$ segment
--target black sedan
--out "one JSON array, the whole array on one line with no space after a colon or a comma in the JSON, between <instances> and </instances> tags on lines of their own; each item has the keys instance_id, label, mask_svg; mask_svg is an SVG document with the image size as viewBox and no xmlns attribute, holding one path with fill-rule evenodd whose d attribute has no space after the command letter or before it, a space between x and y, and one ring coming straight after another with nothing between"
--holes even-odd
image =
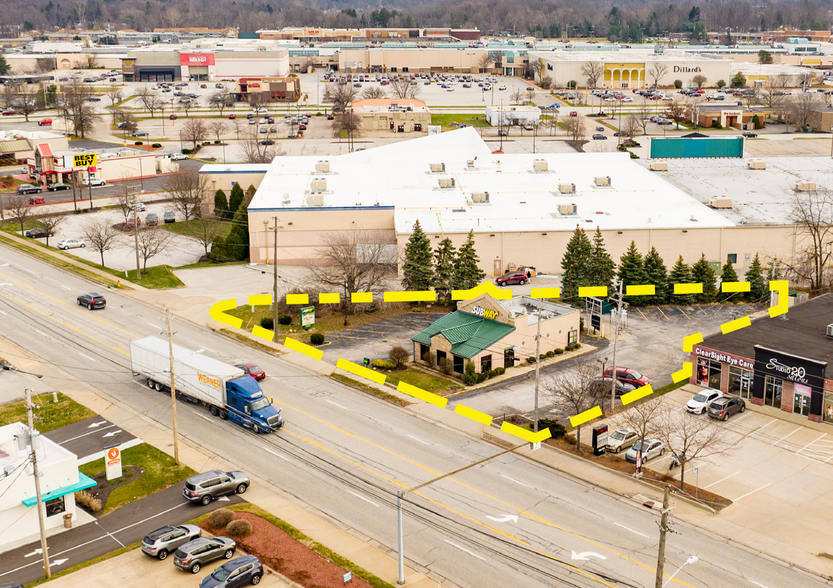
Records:
<instances>
[{"instance_id":1,"label":"black sedan","mask_svg":"<svg viewBox=\"0 0 833 588\"><path fill-rule=\"evenodd\" d=\"M47 191L55 191L70 190L72 186L70 184L62 183L54 183L47 186Z\"/></svg>"},{"instance_id":2,"label":"black sedan","mask_svg":"<svg viewBox=\"0 0 833 588\"><path fill-rule=\"evenodd\" d=\"M79 305L86 306L90 310L102 308L106 308L106 301L103 295L98 293L89 293L78 296L77 299Z\"/></svg>"},{"instance_id":3,"label":"black sedan","mask_svg":"<svg viewBox=\"0 0 833 588\"><path fill-rule=\"evenodd\" d=\"M26 237L33 238L38 238L47 237L47 234L52 237L54 234L54 232L49 232L43 227L37 227L25 231L24 234Z\"/></svg>"}]
</instances>

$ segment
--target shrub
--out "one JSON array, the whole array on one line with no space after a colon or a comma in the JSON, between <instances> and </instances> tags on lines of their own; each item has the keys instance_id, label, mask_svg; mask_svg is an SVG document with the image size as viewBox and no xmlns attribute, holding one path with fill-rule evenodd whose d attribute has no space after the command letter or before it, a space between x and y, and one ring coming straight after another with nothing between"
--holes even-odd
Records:
<instances>
[{"instance_id":1,"label":"shrub","mask_svg":"<svg viewBox=\"0 0 833 588\"><path fill-rule=\"evenodd\" d=\"M487 370L489 371L485 372L487 378L490 379L496 376L496 371L494 370Z\"/></svg>"},{"instance_id":2,"label":"shrub","mask_svg":"<svg viewBox=\"0 0 833 588\"><path fill-rule=\"evenodd\" d=\"M564 353L564 349L560 348L556 348L554 351L554 355L561 355Z\"/></svg>"},{"instance_id":3,"label":"shrub","mask_svg":"<svg viewBox=\"0 0 833 588\"><path fill-rule=\"evenodd\" d=\"M396 363L392 361L383 359L377 359L370 362L371 366L376 368L388 370L392 370L397 367Z\"/></svg>"},{"instance_id":4,"label":"shrub","mask_svg":"<svg viewBox=\"0 0 833 588\"><path fill-rule=\"evenodd\" d=\"M216 140L213 142L215 145L219 145L220 143L220 141L218 140Z\"/></svg>"},{"instance_id":5,"label":"shrub","mask_svg":"<svg viewBox=\"0 0 833 588\"><path fill-rule=\"evenodd\" d=\"M435 368L437 367L436 362L436 358L435 354L434 354L429 351L427 354L427 358L426 360L430 368Z\"/></svg>"},{"instance_id":6,"label":"shrub","mask_svg":"<svg viewBox=\"0 0 833 588\"><path fill-rule=\"evenodd\" d=\"M409 352L404 348L400 346L394 346L389 353L390 360L394 363L397 369L403 369L410 357Z\"/></svg>"},{"instance_id":7,"label":"shrub","mask_svg":"<svg viewBox=\"0 0 833 588\"><path fill-rule=\"evenodd\" d=\"M135 140L134 145L139 146L143 145L143 141L136 141Z\"/></svg>"},{"instance_id":8,"label":"shrub","mask_svg":"<svg viewBox=\"0 0 833 588\"><path fill-rule=\"evenodd\" d=\"M546 359L547 356L544 354L540 354L539 357L540 360Z\"/></svg>"},{"instance_id":9,"label":"shrub","mask_svg":"<svg viewBox=\"0 0 833 588\"><path fill-rule=\"evenodd\" d=\"M630 159L639 159L639 156L634 153L635 152L630 152Z\"/></svg>"},{"instance_id":10,"label":"shrub","mask_svg":"<svg viewBox=\"0 0 833 588\"><path fill-rule=\"evenodd\" d=\"M476 369L474 364L472 361L468 361L465 366L465 374L469 375L473 375L476 373Z\"/></svg>"},{"instance_id":11,"label":"shrub","mask_svg":"<svg viewBox=\"0 0 833 588\"><path fill-rule=\"evenodd\" d=\"M207 522L209 526L215 529L219 529L227 527L227 525L233 521L235 517L234 512L225 508L221 508L216 510L209 515Z\"/></svg>"},{"instance_id":12,"label":"shrub","mask_svg":"<svg viewBox=\"0 0 833 588\"><path fill-rule=\"evenodd\" d=\"M414 307L410 309L410 312L416 313L420 313L424 312L423 308L419 307Z\"/></svg>"},{"instance_id":13,"label":"shrub","mask_svg":"<svg viewBox=\"0 0 833 588\"><path fill-rule=\"evenodd\" d=\"M91 493L86 491L80 491L75 493L75 498L76 502L94 512L98 512L102 510L103 506L102 502Z\"/></svg>"},{"instance_id":14,"label":"shrub","mask_svg":"<svg viewBox=\"0 0 833 588\"><path fill-rule=\"evenodd\" d=\"M188 154L192 153L192 150L187 148L183 148L181 151L182 153L187 155Z\"/></svg>"},{"instance_id":15,"label":"shrub","mask_svg":"<svg viewBox=\"0 0 833 588\"><path fill-rule=\"evenodd\" d=\"M496 375L502 375L506 372L505 368L501 367L494 369Z\"/></svg>"},{"instance_id":16,"label":"shrub","mask_svg":"<svg viewBox=\"0 0 833 588\"><path fill-rule=\"evenodd\" d=\"M466 373L464 373L461 379L464 385L468 386L472 385L476 383L476 379L474 375Z\"/></svg>"},{"instance_id":17,"label":"shrub","mask_svg":"<svg viewBox=\"0 0 833 588\"><path fill-rule=\"evenodd\" d=\"M550 350L545 353L546 357L549 358L553 357L555 354L553 350Z\"/></svg>"},{"instance_id":18,"label":"shrub","mask_svg":"<svg viewBox=\"0 0 833 588\"><path fill-rule=\"evenodd\" d=\"M273 317L263 317L260 321L260 326L265 329L272 330L274 329L274 321Z\"/></svg>"},{"instance_id":19,"label":"shrub","mask_svg":"<svg viewBox=\"0 0 833 588\"><path fill-rule=\"evenodd\" d=\"M529 357L525 360L530 364L535 363L536 359L535 357Z\"/></svg>"},{"instance_id":20,"label":"shrub","mask_svg":"<svg viewBox=\"0 0 833 588\"><path fill-rule=\"evenodd\" d=\"M565 436L566 428L560 424L556 421L551 419L539 419L538 424L539 431L548 428L550 431L553 438L557 438Z\"/></svg>"},{"instance_id":21,"label":"shrub","mask_svg":"<svg viewBox=\"0 0 833 588\"><path fill-rule=\"evenodd\" d=\"M567 443L571 445L575 445L576 441L575 437L564 435L563 440Z\"/></svg>"},{"instance_id":22,"label":"shrub","mask_svg":"<svg viewBox=\"0 0 833 588\"><path fill-rule=\"evenodd\" d=\"M476 373L475 375L477 384L478 383L480 383L488 379L487 375L484 373Z\"/></svg>"},{"instance_id":23,"label":"shrub","mask_svg":"<svg viewBox=\"0 0 833 588\"><path fill-rule=\"evenodd\" d=\"M226 533L230 538L241 539L249 536L254 532L251 524L249 521L242 519L233 520L226 525Z\"/></svg>"},{"instance_id":24,"label":"shrub","mask_svg":"<svg viewBox=\"0 0 833 588\"><path fill-rule=\"evenodd\" d=\"M153 148L157 148L157 149L162 147L161 143L154 143L151 145Z\"/></svg>"},{"instance_id":25,"label":"shrub","mask_svg":"<svg viewBox=\"0 0 833 588\"><path fill-rule=\"evenodd\" d=\"M292 316L290 315L281 315L283 316L279 316L278 320L279 324L284 326L288 326L291 324L292 320Z\"/></svg>"},{"instance_id":26,"label":"shrub","mask_svg":"<svg viewBox=\"0 0 833 588\"><path fill-rule=\"evenodd\" d=\"M678 89L682 88L683 84L682 80L676 79L678 80L674 80L674 86L677 90Z\"/></svg>"},{"instance_id":27,"label":"shrub","mask_svg":"<svg viewBox=\"0 0 833 588\"><path fill-rule=\"evenodd\" d=\"M713 119L711 127L717 129L721 129L723 128L719 120L717 119Z\"/></svg>"},{"instance_id":28,"label":"shrub","mask_svg":"<svg viewBox=\"0 0 833 588\"><path fill-rule=\"evenodd\" d=\"M315 333L311 335L310 340L313 345L320 345L324 343L325 342L325 338L324 334L319 333Z\"/></svg>"}]
</instances>

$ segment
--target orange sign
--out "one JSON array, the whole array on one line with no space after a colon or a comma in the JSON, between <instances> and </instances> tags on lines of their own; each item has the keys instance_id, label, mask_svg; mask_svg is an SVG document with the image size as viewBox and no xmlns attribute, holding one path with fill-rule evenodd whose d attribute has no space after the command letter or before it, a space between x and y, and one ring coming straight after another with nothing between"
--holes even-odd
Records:
<instances>
[{"instance_id":1,"label":"orange sign","mask_svg":"<svg viewBox=\"0 0 833 588\"><path fill-rule=\"evenodd\" d=\"M122 462L120 449L116 446L107 449L105 468L107 481L114 480L122 477Z\"/></svg>"}]
</instances>

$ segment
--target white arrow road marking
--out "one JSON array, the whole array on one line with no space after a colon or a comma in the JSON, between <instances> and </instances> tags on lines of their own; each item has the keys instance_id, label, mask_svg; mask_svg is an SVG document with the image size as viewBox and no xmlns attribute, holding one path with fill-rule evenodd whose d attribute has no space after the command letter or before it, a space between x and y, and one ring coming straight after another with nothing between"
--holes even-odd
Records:
<instances>
[{"instance_id":1,"label":"white arrow road marking","mask_svg":"<svg viewBox=\"0 0 833 588\"><path fill-rule=\"evenodd\" d=\"M509 480L526 487L531 488L533 487L514 479L501 474L501 476Z\"/></svg>"},{"instance_id":2,"label":"white arrow road marking","mask_svg":"<svg viewBox=\"0 0 833 588\"><path fill-rule=\"evenodd\" d=\"M358 494L351 491L347 490L347 492L356 497L377 507L380 505L366 498L361 496Z\"/></svg>"},{"instance_id":3,"label":"white arrow road marking","mask_svg":"<svg viewBox=\"0 0 833 588\"><path fill-rule=\"evenodd\" d=\"M51 565L54 566L58 566L68 561L68 558L63 558L65 559L58 559L51 562Z\"/></svg>"},{"instance_id":4,"label":"white arrow road marking","mask_svg":"<svg viewBox=\"0 0 833 588\"><path fill-rule=\"evenodd\" d=\"M649 536L625 526L618 523L614 523L615 525L632 532L636 534L646 538L650 538Z\"/></svg>"},{"instance_id":5,"label":"white arrow road marking","mask_svg":"<svg viewBox=\"0 0 833 588\"><path fill-rule=\"evenodd\" d=\"M33 275L37 275L36 273L22 267L18 269L21 269Z\"/></svg>"},{"instance_id":6,"label":"white arrow road marking","mask_svg":"<svg viewBox=\"0 0 833 588\"><path fill-rule=\"evenodd\" d=\"M116 430L107 433L103 435L104 438L111 437L116 435L121 432L123 431L121 430Z\"/></svg>"},{"instance_id":7,"label":"white arrow road marking","mask_svg":"<svg viewBox=\"0 0 833 588\"><path fill-rule=\"evenodd\" d=\"M5 264L0 265L0 267L7 267L11 264L7 263L3 263Z\"/></svg>"},{"instance_id":8,"label":"white arrow road marking","mask_svg":"<svg viewBox=\"0 0 833 588\"><path fill-rule=\"evenodd\" d=\"M286 457L276 452L264 447L262 447L263 450L282 459L286 461L290 461Z\"/></svg>"},{"instance_id":9,"label":"white arrow road marking","mask_svg":"<svg viewBox=\"0 0 833 588\"><path fill-rule=\"evenodd\" d=\"M485 559L474 553L450 541L446 540L446 544L447 543L458 549L463 551L483 561L485 561Z\"/></svg>"},{"instance_id":10,"label":"white arrow road marking","mask_svg":"<svg viewBox=\"0 0 833 588\"><path fill-rule=\"evenodd\" d=\"M430 443L416 437L412 435L408 434L407 436L417 441L427 445L430 445Z\"/></svg>"},{"instance_id":11,"label":"white arrow road marking","mask_svg":"<svg viewBox=\"0 0 833 588\"><path fill-rule=\"evenodd\" d=\"M600 554L593 552L588 551L579 553L572 551L571 560L587 560L591 557L595 557L599 558L603 560L607 559L606 557Z\"/></svg>"},{"instance_id":12,"label":"white arrow road marking","mask_svg":"<svg viewBox=\"0 0 833 588\"><path fill-rule=\"evenodd\" d=\"M42 554L42 549L36 549L32 552L24 555L24 557L30 557L36 555Z\"/></svg>"},{"instance_id":13,"label":"white arrow road marking","mask_svg":"<svg viewBox=\"0 0 833 588\"><path fill-rule=\"evenodd\" d=\"M762 588L766 588L768 587L764 585L752 580L749 580L751 583L756 585Z\"/></svg>"},{"instance_id":14,"label":"white arrow road marking","mask_svg":"<svg viewBox=\"0 0 833 588\"><path fill-rule=\"evenodd\" d=\"M13 284L11 283L0 283L0 286L13 286Z\"/></svg>"},{"instance_id":15,"label":"white arrow road marking","mask_svg":"<svg viewBox=\"0 0 833 588\"><path fill-rule=\"evenodd\" d=\"M518 521L518 515L505 514L498 517L493 517L489 515L485 517L495 522L507 522L511 521L517 523Z\"/></svg>"},{"instance_id":16,"label":"white arrow road marking","mask_svg":"<svg viewBox=\"0 0 833 588\"><path fill-rule=\"evenodd\" d=\"M223 496L216 499L218 501L230 501L230 500L227 496Z\"/></svg>"},{"instance_id":17,"label":"white arrow road marking","mask_svg":"<svg viewBox=\"0 0 833 588\"><path fill-rule=\"evenodd\" d=\"M93 423L88 426L88 428L96 428L100 426L100 425L107 424L107 421L101 421L99 422Z\"/></svg>"},{"instance_id":18,"label":"white arrow road marking","mask_svg":"<svg viewBox=\"0 0 833 588\"><path fill-rule=\"evenodd\" d=\"M99 430L93 430L75 437L71 438L59 443L61 446L71 441L90 435L95 434L101 430L109 429L115 426L115 425L111 423Z\"/></svg>"}]
</instances>

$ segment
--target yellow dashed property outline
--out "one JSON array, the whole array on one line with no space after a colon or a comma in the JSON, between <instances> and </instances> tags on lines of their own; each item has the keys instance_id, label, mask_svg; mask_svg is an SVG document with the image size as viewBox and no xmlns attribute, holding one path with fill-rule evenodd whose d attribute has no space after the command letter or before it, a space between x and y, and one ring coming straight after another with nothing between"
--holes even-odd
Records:
<instances>
[{"instance_id":1,"label":"yellow dashed property outline","mask_svg":"<svg viewBox=\"0 0 833 588\"><path fill-rule=\"evenodd\" d=\"M499 300L512 299L512 290L499 288L491 282L485 282L469 290L452 290L452 299L456 301L472 299L486 293ZM213 304L208 314L213 320L235 328L241 328L243 320L232 316L225 312L237 308L237 299L227 299ZM412 385L400 381L396 390L419 400L444 408L449 404L447 399ZM785 280L769 281L769 290L778 293L778 304L768 309L771 318L787 313L789 307L788 296L789 281ZM389 302L436 301L436 291L390 291L384 293L384 301ZM385 375L339 357L336 367L379 384L385 384ZM502 422L501 431L532 443L538 443L552 436L548 427L537 434L507 422ZM319 361L323 360L323 350L287 337L283 346ZM455 413L490 427L493 419L490 415L458 403L454 408ZM570 418L571 426L576 427L603 416L601 408L596 406ZM626 405L651 395L654 391L649 384L621 396L622 404ZM721 324L721 332L727 334L751 325L751 319L749 315ZM655 285L629 285L626 290L628 296L650 296L655 294ZM672 373L672 379L675 384L688 379L693 375L693 363L686 361L678 371ZM703 284L674 284L674 294L697 294L703 292ZM560 288L533 288L531 298L560 298ZM598 296L607 296L608 288L604 286L579 287L579 297ZM728 282L720 285L723 292L750 292L750 282ZM701 332L683 337L683 352L691 352L694 346L704 340ZM250 295L247 300L249 306L267 306L272 304L272 295ZM288 294L285 301L289 305L309 304L309 294ZM367 303L373 301L373 292L358 292L350 294L351 303ZM319 304L339 304L342 296L337 293L319 293ZM274 332L255 325L252 331L254 336L270 341L274 339Z\"/></svg>"}]
</instances>

